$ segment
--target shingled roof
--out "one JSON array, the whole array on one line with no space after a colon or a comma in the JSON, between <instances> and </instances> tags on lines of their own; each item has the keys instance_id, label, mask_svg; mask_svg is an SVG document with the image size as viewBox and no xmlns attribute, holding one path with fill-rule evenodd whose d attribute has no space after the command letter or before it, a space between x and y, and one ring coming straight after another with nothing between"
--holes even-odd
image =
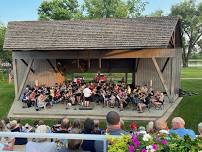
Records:
<instances>
[{"instance_id":1,"label":"shingled roof","mask_svg":"<svg viewBox=\"0 0 202 152\"><path fill-rule=\"evenodd\" d=\"M90 20L68 21L29 21L9 22L8 27L5 38L4 49L9 50L67 50L100 49L128 49L151 48L167 48L169 43L170 38L178 22L178 18L172 17L141 17L143 18L127 19L104 19Z\"/></svg>"}]
</instances>

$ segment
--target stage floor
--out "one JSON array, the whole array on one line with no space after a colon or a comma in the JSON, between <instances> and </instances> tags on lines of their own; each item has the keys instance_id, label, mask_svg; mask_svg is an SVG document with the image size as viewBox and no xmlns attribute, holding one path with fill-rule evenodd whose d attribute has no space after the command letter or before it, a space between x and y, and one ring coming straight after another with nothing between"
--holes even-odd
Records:
<instances>
[{"instance_id":1,"label":"stage floor","mask_svg":"<svg viewBox=\"0 0 202 152\"><path fill-rule=\"evenodd\" d=\"M83 119L87 118L98 119L105 119L105 117L108 112L113 110L118 112L123 120L154 120L161 117L165 117L166 120L169 117L180 102L182 98L177 98L175 102L173 103L169 103L167 99L162 109L157 110L153 107L151 107L149 111L147 108L144 113L138 113L138 111L136 110L132 110L135 109L131 106L127 107L125 110L120 112L118 108L117 107L113 108L105 107L104 108L100 105L98 105L94 104L94 108L91 110L79 110L79 106L73 106L68 109L67 110L65 104L54 104L52 108L48 109L43 109L39 111L36 111L34 107L28 108L22 108L22 102L20 101L14 101L14 102L9 112L8 117L13 118L32 118L39 119L37 118L50 119L57 119L66 116L70 118L78 118Z\"/></svg>"}]
</instances>

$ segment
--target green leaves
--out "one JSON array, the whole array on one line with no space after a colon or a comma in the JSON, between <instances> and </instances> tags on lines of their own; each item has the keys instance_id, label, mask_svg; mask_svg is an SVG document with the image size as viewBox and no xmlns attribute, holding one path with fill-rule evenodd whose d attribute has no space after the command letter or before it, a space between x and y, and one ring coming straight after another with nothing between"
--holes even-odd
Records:
<instances>
[{"instance_id":1,"label":"green leaves","mask_svg":"<svg viewBox=\"0 0 202 152\"><path fill-rule=\"evenodd\" d=\"M78 17L81 12L79 10L79 6L77 0L53 0L51 1L43 1L40 6L38 10L39 19L42 20L68 20L73 19Z\"/></svg>"},{"instance_id":2,"label":"green leaves","mask_svg":"<svg viewBox=\"0 0 202 152\"><path fill-rule=\"evenodd\" d=\"M88 0L84 0L83 4L80 7L77 0L53 0L51 1L43 1L40 6L38 10L39 19L42 20L64 20L77 19L90 18L88 19L97 18L130 18L140 16L141 14L144 10L147 3L147 2L140 0Z\"/></svg>"}]
</instances>

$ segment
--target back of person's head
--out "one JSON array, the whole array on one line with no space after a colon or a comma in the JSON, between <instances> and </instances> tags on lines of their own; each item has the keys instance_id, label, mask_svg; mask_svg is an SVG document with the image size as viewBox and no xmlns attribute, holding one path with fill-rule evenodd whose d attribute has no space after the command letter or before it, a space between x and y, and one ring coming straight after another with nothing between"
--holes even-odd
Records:
<instances>
[{"instance_id":1,"label":"back of person's head","mask_svg":"<svg viewBox=\"0 0 202 152\"><path fill-rule=\"evenodd\" d=\"M79 150L80 146L81 146L82 140L78 139L71 139L69 140L68 141L68 149L73 150ZM73 129L69 132L72 134L80 134L80 129L76 128Z\"/></svg>"},{"instance_id":2,"label":"back of person's head","mask_svg":"<svg viewBox=\"0 0 202 152\"><path fill-rule=\"evenodd\" d=\"M155 122L151 121L147 123L149 124L146 125L146 129L147 133L152 133L154 130L154 123Z\"/></svg>"},{"instance_id":3,"label":"back of person's head","mask_svg":"<svg viewBox=\"0 0 202 152\"><path fill-rule=\"evenodd\" d=\"M1 120L0 123L0 132L3 131L7 130L6 129L5 123Z\"/></svg>"},{"instance_id":4,"label":"back of person's head","mask_svg":"<svg viewBox=\"0 0 202 152\"><path fill-rule=\"evenodd\" d=\"M18 124L16 120L11 120L13 121L10 121L9 125L11 130L17 128Z\"/></svg>"},{"instance_id":5,"label":"back of person's head","mask_svg":"<svg viewBox=\"0 0 202 152\"><path fill-rule=\"evenodd\" d=\"M45 124L43 120L39 120L38 123L39 127L41 125L44 125Z\"/></svg>"},{"instance_id":6,"label":"back of person's head","mask_svg":"<svg viewBox=\"0 0 202 152\"><path fill-rule=\"evenodd\" d=\"M106 120L108 125L120 125L120 117L118 113L114 111L112 111L108 112L108 114L106 116Z\"/></svg>"},{"instance_id":7,"label":"back of person's head","mask_svg":"<svg viewBox=\"0 0 202 152\"><path fill-rule=\"evenodd\" d=\"M72 128L76 128L80 129L81 128L81 124L80 119L76 119L73 121Z\"/></svg>"},{"instance_id":8,"label":"back of person's head","mask_svg":"<svg viewBox=\"0 0 202 152\"><path fill-rule=\"evenodd\" d=\"M35 133L48 133L49 131L49 130L48 126L44 125L40 125L36 128ZM39 138L37 139L33 139L34 142L44 142L48 140L45 138Z\"/></svg>"},{"instance_id":9,"label":"back of person's head","mask_svg":"<svg viewBox=\"0 0 202 152\"><path fill-rule=\"evenodd\" d=\"M173 129L184 128L185 126L185 121L180 117L176 117L172 119L172 127Z\"/></svg>"},{"instance_id":10,"label":"back of person's head","mask_svg":"<svg viewBox=\"0 0 202 152\"><path fill-rule=\"evenodd\" d=\"M92 119L88 118L84 121L84 131L90 132L94 130L94 121Z\"/></svg>"},{"instance_id":11,"label":"back of person's head","mask_svg":"<svg viewBox=\"0 0 202 152\"><path fill-rule=\"evenodd\" d=\"M6 125L10 123L10 119L6 117L4 118L3 119L3 120L5 124Z\"/></svg>"},{"instance_id":12,"label":"back of person's head","mask_svg":"<svg viewBox=\"0 0 202 152\"><path fill-rule=\"evenodd\" d=\"M99 120L94 120L94 124L95 128L99 128Z\"/></svg>"},{"instance_id":13,"label":"back of person's head","mask_svg":"<svg viewBox=\"0 0 202 152\"><path fill-rule=\"evenodd\" d=\"M201 121L198 125L198 130L200 135L202 135L202 123Z\"/></svg>"},{"instance_id":14,"label":"back of person's head","mask_svg":"<svg viewBox=\"0 0 202 152\"><path fill-rule=\"evenodd\" d=\"M166 120L162 118L158 119L154 122L154 127L156 131L165 130L169 129L168 128Z\"/></svg>"},{"instance_id":15,"label":"back of person's head","mask_svg":"<svg viewBox=\"0 0 202 152\"><path fill-rule=\"evenodd\" d=\"M61 122L61 128L64 129L69 129L70 125L70 122L68 118L66 117L64 117Z\"/></svg>"}]
</instances>

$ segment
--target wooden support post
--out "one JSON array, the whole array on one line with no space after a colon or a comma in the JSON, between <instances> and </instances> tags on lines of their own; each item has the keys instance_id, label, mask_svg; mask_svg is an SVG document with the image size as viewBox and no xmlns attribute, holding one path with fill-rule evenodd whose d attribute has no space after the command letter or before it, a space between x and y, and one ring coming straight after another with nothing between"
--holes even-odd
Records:
<instances>
[{"instance_id":1,"label":"wooden support post","mask_svg":"<svg viewBox=\"0 0 202 152\"><path fill-rule=\"evenodd\" d=\"M166 60L166 61L162 69L161 70L162 74L163 73L167 65L170 58L168 57Z\"/></svg>"},{"instance_id":2,"label":"wooden support post","mask_svg":"<svg viewBox=\"0 0 202 152\"><path fill-rule=\"evenodd\" d=\"M19 90L15 99L15 100L19 100L21 93L22 95L22 91L23 89L29 74L31 67L33 63L34 59L30 59L32 60L30 61L26 70L24 76L22 80L22 82L20 86Z\"/></svg>"},{"instance_id":3,"label":"wooden support post","mask_svg":"<svg viewBox=\"0 0 202 152\"><path fill-rule=\"evenodd\" d=\"M171 84L170 93L173 98L175 98L175 82L176 68L176 58L172 58L171 61Z\"/></svg>"},{"instance_id":4,"label":"wooden support post","mask_svg":"<svg viewBox=\"0 0 202 152\"><path fill-rule=\"evenodd\" d=\"M27 66L28 66L28 63L23 59L21 59L22 62ZM30 69L32 73L36 73L35 72L32 68Z\"/></svg>"},{"instance_id":5,"label":"wooden support post","mask_svg":"<svg viewBox=\"0 0 202 152\"><path fill-rule=\"evenodd\" d=\"M78 58L77 60L77 67L79 70L80 66L80 62Z\"/></svg>"},{"instance_id":6,"label":"wooden support post","mask_svg":"<svg viewBox=\"0 0 202 152\"><path fill-rule=\"evenodd\" d=\"M51 66L55 73L57 73L57 70L56 69L49 59L46 59L50 66Z\"/></svg>"},{"instance_id":7,"label":"wooden support post","mask_svg":"<svg viewBox=\"0 0 202 152\"><path fill-rule=\"evenodd\" d=\"M15 96L17 96L18 92L18 83L17 70L17 59L13 58L13 66L14 80L15 92Z\"/></svg>"},{"instance_id":8,"label":"wooden support post","mask_svg":"<svg viewBox=\"0 0 202 152\"><path fill-rule=\"evenodd\" d=\"M99 59L99 70L101 70L102 66L102 62L100 57Z\"/></svg>"},{"instance_id":9,"label":"wooden support post","mask_svg":"<svg viewBox=\"0 0 202 152\"><path fill-rule=\"evenodd\" d=\"M135 83L135 75L136 71L135 73L136 65L136 59L134 59L133 66L132 79L132 83L136 84Z\"/></svg>"},{"instance_id":10,"label":"wooden support post","mask_svg":"<svg viewBox=\"0 0 202 152\"><path fill-rule=\"evenodd\" d=\"M171 103L172 101L173 103L173 100L171 96L168 88L166 84L161 71L155 58L156 57L152 57L152 60L156 69L161 81L164 88Z\"/></svg>"},{"instance_id":11,"label":"wooden support post","mask_svg":"<svg viewBox=\"0 0 202 152\"><path fill-rule=\"evenodd\" d=\"M140 60L140 58L139 58L137 60L136 58L135 70L135 74L137 72Z\"/></svg>"},{"instance_id":12,"label":"wooden support post","mask_svg":"<svg viewBox=\"0 0 202 152\"><path fill-rule=\"evenodd\" d=\"M128 79L128 73L125 73L125 82L127 85Z\"/></svg>"}]
</instances>

